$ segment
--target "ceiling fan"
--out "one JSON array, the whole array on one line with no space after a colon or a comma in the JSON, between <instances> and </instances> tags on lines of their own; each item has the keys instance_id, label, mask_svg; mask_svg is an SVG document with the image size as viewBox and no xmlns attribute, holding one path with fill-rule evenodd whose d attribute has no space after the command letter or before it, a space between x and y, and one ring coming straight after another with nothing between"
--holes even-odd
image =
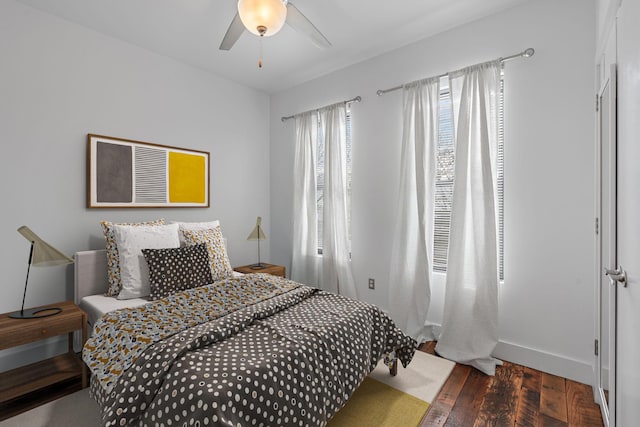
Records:
<instances>
[{"instance_id":1,"label":"ceiling fan","mask_svg":"<svg viewBox=\"0 0 640 427\"><path fill-rule=\"evenodd\" d=\"M332 46L326 37L288 0L238 0L238 11L232 21L220 45L219 50L230 50L246 29L252 33L261 37L274 35L281 29L285 22L299 32L308 37L313 44L322 49Z\"/></svg>"}]
</instances>

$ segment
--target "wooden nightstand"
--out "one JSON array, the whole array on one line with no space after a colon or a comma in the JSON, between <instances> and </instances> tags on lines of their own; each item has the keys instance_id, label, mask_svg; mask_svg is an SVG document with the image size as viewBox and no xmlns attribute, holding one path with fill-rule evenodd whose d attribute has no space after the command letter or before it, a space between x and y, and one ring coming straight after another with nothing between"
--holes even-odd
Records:
<instances>
[{"instance_id":1,"label":"wooden nightstand","mask_svg":"<svg viewBox=\"0 0 640 427\"><path fill-rule=\"evenodd\" d=\"M48 359L0 373L0 409L9 401L13 401L25 395L55 384L76 378L81 380L82 388L87 387L87 367L74 351L73 346L73 333L77 330L82 330L82 345L87 341L87 315L71 301L48 305L49 307L61 307L62 312L52 316L33 319L17 319L9 318L9 313L0 314L0 350L18 346L58 335L68 334L68 352Z\"/></svg>"},{"instance_id":2,"label":"wooden nightstand","mask_svg":"<svg viewBox=\"0 0 640 427\"><path fill-rule=\"evenodd\" d=\"M277 276L286 277L286 269L284 266L262 263L266 266L261 269L254 269L249 265L234 267L235 271L246 274L253 273L266 273Z\"/></svg>"}]
</instances>

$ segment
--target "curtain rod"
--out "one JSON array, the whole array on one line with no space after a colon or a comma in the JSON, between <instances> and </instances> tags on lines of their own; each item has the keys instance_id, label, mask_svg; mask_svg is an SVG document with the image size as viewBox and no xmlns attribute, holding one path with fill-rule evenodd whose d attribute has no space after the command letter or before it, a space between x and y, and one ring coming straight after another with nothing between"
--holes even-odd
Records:
<instances>
[{"instance_id":1,"label":"curtain rod","mask_svg":"<svg viewBox=\"0 0 640 427\"><path fill-rule=\"evenodd\" d=\"M508 61L522 57L527 58L533 56L536 51L532 48L527 48L527 49L519 53L508 56L502 58L498 58L499 61L503 63ZM404 85L401 85L387 89L381 90L377 90L377 95L381 96L386 93L401 89L402 89ZM451 72L445 73L435 76L435 78L441 78L447 76L447 75L455 72Z\"/></svg>"},{"instance_id":2,"label":"curtain rod","mask_svg":"<svg viewBox=\"0 0 640 427\"><path fill-rule=\"evenodd\" d=\"M342 101L346 104L354 102L361 102L362 99L361 96L357 96L353 98L345 101ZM319 108L310 110L300 113L296 115L319 111L321 109L326 107L321 107ZM281 121L283 122L287 120L291 119L295 117L295 115L290 115L292 116L285 116L281 117ZM333 105L335 104L330 104L326 106Z\"/></svg>"}]
</instances>

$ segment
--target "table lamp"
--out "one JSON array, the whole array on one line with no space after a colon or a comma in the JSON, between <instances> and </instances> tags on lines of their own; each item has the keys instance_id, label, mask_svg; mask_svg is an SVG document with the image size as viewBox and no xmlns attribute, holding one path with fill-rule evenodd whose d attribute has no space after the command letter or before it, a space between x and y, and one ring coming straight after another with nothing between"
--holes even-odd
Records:
<instances>
[{"instance_id":1,"label":"table lamp","mask_svg":"<svg viewBox=\"0 0 640 427\"><path fill-rule=\"evenodd\" d=\"M258 245L258 263L250 265L250 268L255 269L262 269L266 267L266 265L260 262L260 240L266 240L266 236L263 231L261 225L261 217L257 217L256 225L247 238L247 240L251 241L256 240Z\"/></svg>"},{"instance_id":2,"label":"table lamp","mask_svg":"<svg viewBox=\"0 0 640 427\"><path fill-rule=\"evenodd\" d=\"M31 265L38 266L51 266L69 264L75 261L70 258L43 240L26 226L21 226L17 231L31 242L26 280L24 290L21 310L10 314L9 317L17 319L30 319L50 316L60 313L63 309L56 307L48 307L41 309L34 309L24 310L24 306L27 288L30 269Z\"/></svg>"}]
</instances>

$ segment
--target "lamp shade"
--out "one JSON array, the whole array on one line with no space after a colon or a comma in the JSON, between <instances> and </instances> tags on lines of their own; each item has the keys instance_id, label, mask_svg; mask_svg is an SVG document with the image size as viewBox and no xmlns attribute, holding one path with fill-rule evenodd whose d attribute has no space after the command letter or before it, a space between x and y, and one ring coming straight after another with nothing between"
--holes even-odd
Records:
<instances>
[{"instance_id":1,"label":"lamp shade","mask_svg":"<svg viewBox=\"0 0 640 427\"><path fill-rule=\"evenodd\" d=\"M31 260L31 265L38 266L52 266L73 263L74 260L50 245L43 240L36 234L26 226L21 226L17 231L33 244L33 252Z\"/></svg>"},{"instance_id":2,"label":"lamp shade","mask_svg":"<svg viewBox=\"0 0 640 427\"><path fill-rule=\"evenodd\" d=\"M256 35L272 36L281 30L286 20L287 10L285 2L281 0L238 0L238 12L241 20L245 27L251 32Z\"/></svg>"},{"instance_id":3,"label":"lamp shade","mask_svg":"<svg viewBox=\"0 0 640 427\"><path fill-rule=\"evenodd\" d=\"M256 225L247 238L247 240L266 240L266 236L262 229L261 224L261 217L257 217Z\"/></svg>"}]
</instances>

